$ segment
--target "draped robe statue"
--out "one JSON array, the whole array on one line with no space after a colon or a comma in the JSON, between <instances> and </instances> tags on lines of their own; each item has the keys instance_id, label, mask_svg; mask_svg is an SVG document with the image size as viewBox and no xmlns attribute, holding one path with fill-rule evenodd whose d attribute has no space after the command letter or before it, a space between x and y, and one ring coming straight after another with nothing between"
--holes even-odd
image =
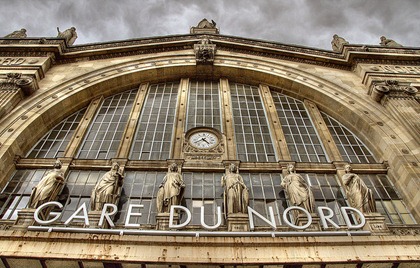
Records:
<instances>
[{"instance_id":1,"label":"draped robe statue","mask_svg":"<svg viewBox=\"0 0 420 268\"><path fill-rule=\"evenodd\" d=\"M315 203L313 194L310 188L306 182L302 177L302 176L296 173L294 165L290 164L286 167L289 174L284 177L281 183L281 185L287 193L290 203L294 206L301 207L306 210L310 213L314 213L315 207L314 205Z\"/></svg>"},{"instance_id":2,"label":"draped robe statue","mask_svg":"<svg viewBox=\"0 0 420 268\"><path fill-rule=\"evenodd\" d=\"M51 201L55 201L62 190L65 184L64 179L64 175L61 169L62 165L58 159L54 165L54 169L47 172L43 178L40 181L37 186L33 188L28 204L28 208L32 208L36 209L41 205L47 202Z\"/></svg>"},{"instance_id":3,"label":"draped robe statue","mask_svg":"<svg viewBox=\"0 0 420 268\"><path fill-rule=\"evenodd\" d=\"M376 212L376 205L373 196L372 190L368 188L358 175L351 173L352 169L350 165L345 165L345 173L342 177L343 182L345 186L346 194L349 202L352 207L357 209L363 213L369 213Z\"/></svg>"},{"instance_id":4,"label":"draped robe statue","mask_svg":"<svg viewBox=\"0 0 420 268\"><path fill-rule=\"evenodd\" d=\"M105 203L115 204L117 200L119 195L119 191L123 184L123 176L120 172L120 167L118 163L114 162L112 165L111 170L105 173L97 183L92 191L91 196L90 203L91 211L101 211Z\"/></svg>"},{"instance_id":5,"label":"draped robe statue","mask_svg":"<svg viewBox=\"0 0 420 268\"><path fill-rule=\"evenodd\" d=\"M225 174L222 178L221 183L224 188L224 194L225 214L228 215L234 213L247 213L247 209L249 201L249 192L247 187L244 183L243 179L238 173L238 169L235 164L231 164L229 168L229 173Z\"/></svg>"},{"instance_id":6,"label":"draped robe statue","mask_svg":"<svg viewBox=\"0 0 420 268\"><path fill-rule=\"evenodd\" d=\"M344 44L350 44L345 39L341 37L336 34L333 35L333 40L331 41L332 49L332 50L336 52L340 52Z\"/></svg>"},{"instance_id":7,"label":"draped robe statue","mask_svg":"<svg viewBox=\"0 0 420 268\"><path fill-rule=\"evenodd\" d=\"M387 39L385 36L381 36L380 39L381 40L380 44L381 46L390 47L403 47L402 45L391 39Z\"/></svg>"},{"instance_id":8,"label":"draped robe statue","mask_svg":"<svg viewBox=\"0 0 420 268\"><path fill-rule=\"evenodd\" d=\"M78 36L77 35L75 26L68 29L63 32L60 32L59 27L57 27L58 34L57 37L65 39L68 45L73 45Z\"/></svg>"},{"instance_id":9,"label":"draped robe statue","mask_svg":"<svg viewBox=\"0 0 420 268\"><path fill-rule=\"evenodd\" d=\"M26 30L25 28L20 29L22 30L18 30L11 33L5 36L5 38L25 38L27 37Z\"/></svg>"},{"instance_id":10,"label":"draped robe statue","mask_svg":"<svg viewBox=\"0 0 420 268\"><path fill-rule=\"evenodd\" d=\"M173 163L170 167L168 172L160 185L157 195L157 207L158 213L169 213L172 205L179 205L181 201L182 197L183 190L185 186L182 176L178 172L178 168L177 164Z\"/></svg>"}]
</instances>

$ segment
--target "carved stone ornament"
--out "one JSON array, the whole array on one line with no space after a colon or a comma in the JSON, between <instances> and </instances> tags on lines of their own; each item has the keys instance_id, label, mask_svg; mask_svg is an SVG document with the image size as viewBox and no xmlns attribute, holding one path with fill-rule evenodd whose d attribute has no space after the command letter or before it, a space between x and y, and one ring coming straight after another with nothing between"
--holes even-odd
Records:
<instances>
[{"instance_id":1,"label":"carved stone ornament","mask_svg":"<svg viewBox=\"0 0 420 268\"><path fill-rule=\"evenodd\" d=\"M402 98L415 97L418 92L417 88L413 86L411 86L407 83L401 83L395 80L388 80L380 82L375 83L375 84L371 93L371 98L377 102L381 102L382 99L386 94L388 98Z\"/></svg>"},{"instance_id":2,"label":"carved stone ornament","mask_svg":"<svg viewBox=\"0 0 420 268\"><path fill-rule=\"evenodd\" d=\"M184 139L183 148L183 152L186 160L222 160L225 150L225 145L223 137L221 133L217 130L212 128L204 127L198 127L188 130Z\"/></svg>"},{"instance_id":3,"label":"carved stone ornament","mask_svg":"<svg viewBox=\"0 0 420 268\"><path fill-rule=\"evenodd\" d=\"M211 43L210 39L205 38L201 40L199 44L194 44L194 51L196 56L196 60L197 64L213 64L215 56L216 50L216 45Z\"/></svg>"},{"instance_id":4,"label":"carved stone ornament","mask_svg":"<svg viewBox=\"0 0 420 268\"><path fill-rule=\"evenodd\" d=\"M20 88L26 96L31 94L36 90L33 78L25 76L24 77L19 73L8 73L5 79L1 79L0 82L0 90L14 91L18 91Z\"/></svg>"}]
</instances>

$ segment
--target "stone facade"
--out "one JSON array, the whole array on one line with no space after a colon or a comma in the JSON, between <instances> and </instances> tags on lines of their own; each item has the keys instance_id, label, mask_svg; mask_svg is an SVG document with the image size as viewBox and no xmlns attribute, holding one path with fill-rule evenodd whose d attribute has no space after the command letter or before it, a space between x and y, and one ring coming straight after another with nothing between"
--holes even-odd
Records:
<instances>
[{"instance_id":1,"label":"stone facade","mask_svg":"<svg viewBox=\"0 0 420 268\"><path fill-rule=\"evenodd\" d=\"M264 172L276 170L280 173L289 163L294 163L299 172L317 172L321 170L341 177L344 173L345 162L326 127L320 111L332 116L358 136L374 154L379 163L372 164L351 164L356 173L374 173L387 174L416 221L420 223L419 166L420 153L419 128L420 49L353 45L347 44L338 52L327 51L220 35L214 24L207 22L209 27L193 27L189 35L172 36L88 45L68 46L63 39L47 39L40 43L38 39L0 39L0 171L0 184L3 188L17 169L49 168L52 159L26 158L29 151L44 134L68 116L86 106L86 111L61 159L65 175L72 169L109 170L112 161L117 161L127 170L158 170L166 173L168 162L181 162L183 171L198 172L206 169L223 173L228 162L236 162L242 172ZM382 226L381 231L372 231L372 236L316 236L276 237L268 233L259 237L236 237L227 235L186 237L168 233L159 236L41 232L26 230L18 223L2 220L0 249L3 267L17 267L21 264L33 267L60 267L59 260L71 267L79 267L81 261L87 268L101 261L106 265L144 265L155 264L184 266L206 264L210 267L224 265L289 265L296 264L338 267L344 263L350 267L373 264L377 267L393 267L393 263L399 263L400 267L416 267L420 262L420 242L417 225L387 228L379 215L368 227ZM214 152L194 154L193 150L187 150L184 121L186 112L187 88L190 80L210 80L219 82L221 90L221 105L224 118L233 118L228 84L232 81L258 86L266 111L270 132L276 141L274 147L279 161L264 163L241 162L237 159L233 121L228 119L223 122L223 133L216 133L220 142ZM180 80L180 87L176 115L179 120L174 126L174 135L170 160L142 162L129 159L130 144L149 83ZM105 98L132 88L139 88L129 122L124 130L123 137L127 137L127 143L121 143L115 159L99 159L92 161L74 158L100 102ZM292 161L269 90L275 90L304 102L330 159L327 163L318 164ZM23 77L28 78L22 83L15 82ZM247 225L240 230L249 231Z\"/></svg>"}]
</instances>

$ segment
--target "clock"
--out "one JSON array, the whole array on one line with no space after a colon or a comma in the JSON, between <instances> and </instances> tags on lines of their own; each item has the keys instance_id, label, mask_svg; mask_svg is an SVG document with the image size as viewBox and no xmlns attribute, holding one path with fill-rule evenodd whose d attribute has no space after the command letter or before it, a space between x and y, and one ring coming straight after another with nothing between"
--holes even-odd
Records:
<instances>
[{"instance_id":1,"label":"clock","mask_svg":"<svg viewBox=\"0 0 420 268\"><path fill-rule=\"evenodd\" d=\"M190 145L198 149L210 149L216 146L219 142L219 138L213 133L209 131L202 130L194 133L189 137L189 141Z\"/></svg>"}]
</instances>

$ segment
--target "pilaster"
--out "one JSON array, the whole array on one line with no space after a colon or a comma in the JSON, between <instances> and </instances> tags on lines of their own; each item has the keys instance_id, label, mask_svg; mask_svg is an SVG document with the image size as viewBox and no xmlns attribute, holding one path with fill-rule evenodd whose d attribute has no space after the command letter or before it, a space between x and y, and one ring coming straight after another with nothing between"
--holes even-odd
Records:
<instances>
[{"instance_id":1,"label":"pilaster","mask_svg":"<svg viewBox=\"0 0 420 268\"><path fill-rule=\"evenodd\" d=\"M333 138L318 108L314 102L305 99L304 104L313 122L322 143L325 149L330 161L344 161Z\"/></svg>"},{"instance_id":2,"label":"pilaster","mask_svg":"<svg viewBox=\"0 0 420 268\"><path fill-rule=\"evenodd\" d=\"M128 158L132 142L135 134L136 128L140 115L146 95L147 95L148 83L144 84L141 84L139 87L134 104L130 113L130 115L123 134L123 138L120 143L117 153L117 158Z\"/></svg>"},{"instance_id":3,"label":"pilaster","mask_svg":"<svg viewBox=\"0 0 420 268\"><path fill-rule=\"evenodd\" d=\"M178 99L177 104L176 119L175 128L173 132L174 133L172 145L172 149L171 158L176 159L181 159L182 150L183 138L185 130L185 125L187 105L188 98L189 84L189 78L184 78L186 79L181 79L178 92Z\"/></svg>"},{"instance_id":4,"label":"pilaster","mask_svg":"<svg viewBox=\"0 0 420 268\"><path fill-rule=\"evenodd\" d=\"M229 83L227 79L220 79L221 100L222 100L223 130L224 130L227 142L227 156L230 161L236 159L236 146L234 140L235 140L235 136L233 118L231 103L231 95L230 90Z\"/></svg>"},{"instance_id":5,"label":"pilaster","mask_svg":"<svg viewBox=\"0 0 420 268\"><path fill-rule=\"evenodd\" d=\"M278 159L282 160L291 161L291 157L288 149L284 133L282 129L280 121L278 115L269 87L265 85L260 85L259 90L262 101L265 108L270 131L272 138L275 151Z\"/></svg>"}]
</instances>

